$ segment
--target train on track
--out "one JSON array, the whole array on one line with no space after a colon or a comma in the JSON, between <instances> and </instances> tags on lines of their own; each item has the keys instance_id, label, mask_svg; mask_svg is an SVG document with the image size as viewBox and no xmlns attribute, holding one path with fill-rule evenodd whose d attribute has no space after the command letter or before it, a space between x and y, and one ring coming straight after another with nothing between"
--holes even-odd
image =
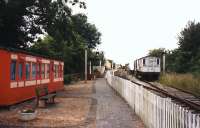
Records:
<instances>
[{"instance_id":1,"label":"train on track","mask_svg":"<svg viewBox=\"0 0 200 128\"><path fill-rule=\"evenodd\" d=\"M45 57L31 53L16 49L0 48L0 58L1 56L0 63L0 95L1 93L0 100L0 106L7 106L15 104L35 97L35 88L37 87L44 86L48 86L49 93L51 93L64 89L63 78L64 61L48 57Z\"/></svg>"},{"instance_id":2,"label":"train on track","mask_svg":"<svg viewBox=\"0 0 200 128\"><path fill-rule=\"evenodd\" d=\"M134 61L134 75L138 78L153 80L158 79L160 74L161 69L161 65L160 62L161 62L159 57L147 56L140 58Z\"/></svg>"}]
</instances>

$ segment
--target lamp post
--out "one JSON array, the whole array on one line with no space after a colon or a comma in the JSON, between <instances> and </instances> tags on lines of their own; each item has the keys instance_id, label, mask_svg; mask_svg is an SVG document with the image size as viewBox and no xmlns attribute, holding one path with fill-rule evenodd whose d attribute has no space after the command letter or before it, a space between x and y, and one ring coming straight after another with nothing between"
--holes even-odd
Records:
<instances>
[{"instance_id":1,"label":"lamp post","mask_svg":"<svg viewBox=\"0 0 200 128\"><path fill-rule=\"evenodd\" d=\"M85 49L85 83L87 83L87 46Z\"/></svg>"}]
</instances>

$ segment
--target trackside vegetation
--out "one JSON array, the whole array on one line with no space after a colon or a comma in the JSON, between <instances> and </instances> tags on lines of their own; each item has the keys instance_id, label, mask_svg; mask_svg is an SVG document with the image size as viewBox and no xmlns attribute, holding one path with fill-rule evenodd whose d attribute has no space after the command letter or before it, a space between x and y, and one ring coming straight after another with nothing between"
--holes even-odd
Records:
<instances>
[{"instance_id":1,"label":"trackside vegetation","mask_svg":"<svg viewBox=\"0 0 200 128\"><path fill-rule=\"evenodd\" d=\"M200 95L200 77L198 76L196 76L190 73L181 74L173 73L165 73L167 74L162 74L160 77L159 82L164 85L177 88L191 93L194 94L194 95L199 97Z\"/></svg>"}]
</instances>

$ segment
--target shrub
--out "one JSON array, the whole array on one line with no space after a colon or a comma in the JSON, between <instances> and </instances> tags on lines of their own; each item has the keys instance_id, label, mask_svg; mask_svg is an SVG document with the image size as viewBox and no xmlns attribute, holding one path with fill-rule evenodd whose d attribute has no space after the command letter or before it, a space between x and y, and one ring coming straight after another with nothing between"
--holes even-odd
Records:
<instances>
[{"instance_id":1,"label":"shrub","mask_svg":"<svg viewBox=\"0 0 200 128\"><path fill-rule=\"evenodd\" d=\"M35 111L33 107L34 106L28 105L27 105L23 107L21 111L23 113L34 113Z\"/></svg>"},{"instance_id":2,"label":"shrub","mask_svg":"<svg viewBox=\"0 0 200 128\"><path fill-rule=\"evenodd\" d=\"M70 84L72 80L72 79L71 75L67 74L65 75L64 76L64 84Z\"/></svg>"}]
</instances>

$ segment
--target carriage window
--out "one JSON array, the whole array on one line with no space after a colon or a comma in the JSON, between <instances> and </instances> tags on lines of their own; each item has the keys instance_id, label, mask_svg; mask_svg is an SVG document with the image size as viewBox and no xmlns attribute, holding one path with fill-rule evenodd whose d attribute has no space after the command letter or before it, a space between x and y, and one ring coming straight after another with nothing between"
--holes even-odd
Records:
<instances>
[{"instance_id":1,"label":"carriage window","mask_svg":"<svg viewBox=\"0 0 200 128\"><path fill-rule=\"evenodd\" d=\"M61 67L60 72L60 77L63 77L63 66L61 64L60 69Z\"/></svg>"},{"instance_id":2,"label":"carriage window","mask_svg":"<svg viewBox=\"0 0 200 128\"><path fill-rule=\"evenodd\" d=\"M143 59L143 65L145 65L145 59Z\"/></svg>"},{"instance_id":3,"label":"carriage window","mask_svg":"<svg viewBox=\"0 0 200 128\"><path fill-rule=\"evenodd\" d=\"M159 65L159 59L157 59L157 65Z\"/></svg>"},{"instance_id":4,"label":"carriage window","mask_svg":"<svg viewBox=\"0 0 200 128\"><path fill-rule=\"evenodd\" d=\"M46 73L46 78L49 78L50 72L50 64L46 64L46 70L47 68Z\"/></svg>"},{"instance_id":5,"label":"carriage window","mask_svg":"<svg viewBox=\"0 0 200 128\"><path fill-rule=\"evenodd\" d=\"M30 63L26 63L26 80L30 80Z\"/></svg>"},{"instance_id":6,"label":"carriage window","mask_svg":"<svg viewBox=\"0 0 200 128\"><path fill-rule=\"evenodd\" d=\"M32 65L32 79L35 80L36 78L36 64L34 62Z\"/></svg>"},{"instance_id":7,"label":"carriage window","mask_svg":"<svg viewBox=\"0 0 200 128\"><path fill-rule=\"evenodd\" d=\"M23 72L23 63L19 63L18 70L19 81L20 80L22 80Z\"/></svg>"},{"instance_id":8,"label":"carriage window","mask_svg":"<svg viewBox=\"0 0 200 128\"><path fill-rule=\"evenodd\" d=\"M37 78L40 78L40 70L41 64L38 64L37 67Z\"/></svg>"},{"instance_id":9,"label":"carriage window","mask_svg":"<svg viewBox=\"0 0 200 128\"><path fill-rule=\"evenodd\" d=\"M16 80L16 61L14 60L12 60L11 65L11 80Z\"/></svg>"},{"instance_id":10,"label":"carriage window","mask_svg":"<svg viewBox=\"0 0 200 128\"><path fill-rule=\"evenodd\" d=\"M42 64L41 67L41 76L43 80L45 77L45 64Z\"/></svg>"},{"instance_id":11,"label":"carriage window","mask_svg":"<svg viewBox=\"0 0 200 128\"><path fill-rule=\"evenodd\" d=\"M58 65L54 65L54 78L58 78Z\"/></svg>"}]
</instances>

